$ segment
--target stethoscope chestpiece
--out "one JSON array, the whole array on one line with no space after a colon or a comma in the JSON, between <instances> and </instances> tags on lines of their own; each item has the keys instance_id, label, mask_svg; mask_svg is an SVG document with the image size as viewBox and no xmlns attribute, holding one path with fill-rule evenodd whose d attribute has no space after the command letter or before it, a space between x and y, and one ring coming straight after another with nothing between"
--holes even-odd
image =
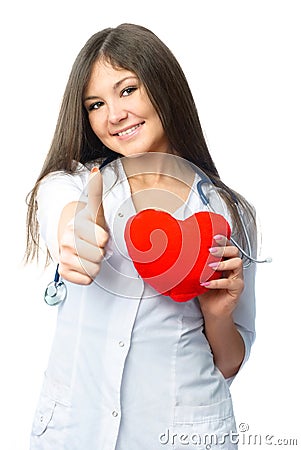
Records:
<instances>
[{"instance_id":1,"label":"stethoscope chestpiece","mask_svg":"<svg viewBox=\"0 0 301 450\"><path fill-rule=\"evenodd\" d=\"M44 299L47 304L51 306L54 306L59 304L65 300L66 299L67 291L65 283L62 281L53 281L48 284L44 294Z\"/></svg>"},{"instance_id":2,"label":"stethoscope chestpiece","mask_svg":"<svg viewBox=\"0 0 301 450\"><path fill-rule=\"evenodd\" d=\"M47 304L51 306L54 306L59 304L65 300L67 296L67 289L65 283L61 280L58 269L59 269L59 265L58 263L56 269L55 273L54 280L49 283L45 291L44 295L44 299Z\"/></svg>"}]
</instances>

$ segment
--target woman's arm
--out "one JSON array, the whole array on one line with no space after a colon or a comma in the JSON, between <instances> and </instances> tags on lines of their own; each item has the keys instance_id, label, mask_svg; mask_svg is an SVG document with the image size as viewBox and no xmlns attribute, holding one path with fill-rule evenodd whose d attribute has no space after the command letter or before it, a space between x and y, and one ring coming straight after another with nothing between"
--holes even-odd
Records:
<instances>
[{"instance_id":1,"label":"woman's arm","mask_svg":"<svg viewBox=\"0 0 301 450\"><path fill-rule=\"evenodd\" d=\"M237 329L231 317L227 318L212 318L204 317L205 325L205 333L213 354L215 364L222 373L225 378L233 377L238 371L244 358L245 352L245 348L243 339Z\"/></svg>"},{"instance_id":2,"label":"woman's arm","mask_svg":"<svg viewBox=\"0 0 301 450\"><path fill-rule=\"evenodd\" d=\"M223 272L223 277L203 284L209 291L199 297L199 302L203 314L205 327L205 333L213 354L215 364L222 373L226 379L235 375L238 371L243 361L245 354L245 347L243 339L241 335L237 329L233 319L233 313L238 303L241 294L244 288L242 260L236 247L229 245L225 237L216 236L215 239L219 246L211 248L211 253L216 256L222 255L225 259L214 266L214 269Z\"/></svg>"}]
</instances>

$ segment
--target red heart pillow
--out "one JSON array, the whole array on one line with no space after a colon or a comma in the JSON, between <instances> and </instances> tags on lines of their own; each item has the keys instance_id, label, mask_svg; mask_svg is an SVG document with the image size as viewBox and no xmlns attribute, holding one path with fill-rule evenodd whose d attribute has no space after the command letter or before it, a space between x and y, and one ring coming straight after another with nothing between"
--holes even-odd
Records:
<instances>
[{"instance_id":1,"label":"red heart pillow","mask_svg":"<svg viewBox=\"0 0 301 450\"><path fill-rule=\"evenodd\" d=\"M125 228L125 239L128 251L136 269L143 279L160 293L167 296L178 302L185 302L208 290L199 283L222 277L221 273L209 267L209 263L217 261L222 258L215 257L209 252L209 248L213 246L213 236L220 234L229 237L231 233L230 226L224 217L218 214L209 212L199 212L182 221L174 218L169 213L152 209L146 209L131 217L128 221Z\"/></svg>"}]
</instances>

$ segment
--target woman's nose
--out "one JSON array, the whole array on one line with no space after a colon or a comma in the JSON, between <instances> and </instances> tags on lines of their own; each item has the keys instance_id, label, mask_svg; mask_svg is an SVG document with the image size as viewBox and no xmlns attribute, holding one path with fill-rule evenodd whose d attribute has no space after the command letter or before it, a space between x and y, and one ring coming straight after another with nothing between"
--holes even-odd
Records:
<instances>
[{"instance_id":1,"label":"woman's nose","mask_svg":"<svg viewBox=\"0 0 301 450\"><path fill-rule=\"evenodd\" d=\"M108 119L110 123L116 124L118 123L127 117L127 113L126 111L119 102L115 102L111 104L110 103L108 110Z\"/></svg>"}]
</instances>

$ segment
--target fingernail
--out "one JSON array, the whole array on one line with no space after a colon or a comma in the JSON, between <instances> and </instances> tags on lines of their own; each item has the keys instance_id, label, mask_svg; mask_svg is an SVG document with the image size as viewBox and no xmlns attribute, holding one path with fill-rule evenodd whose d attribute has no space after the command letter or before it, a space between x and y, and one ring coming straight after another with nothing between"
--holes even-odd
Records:
<instances>
[{"instance_id":1,"label":"fingernail","mask_svg":"<svg viewBox=\"0 0 301 450\"><path fill-rule=\"evenodd\" d=\"M211 247L213 248L209 248L209 252L212 254L217 253L219 249L216 247Z\"/></svg>"},{"instance_id":2,"label":"fingernail","mask_svg":"<svg viewBox=\"0 0 301 450\"><path fill-rule=\"evenodd\" d=\"M219 266L219 262L213 262L207 265L213 269L215 269Z\"/></svg>"},{"instance_id":3,"label":"fingernail","mask_svg":"<svg viewBox=\"0 0 301 450\"><path fill-rule=\"evenodd\" d=\"M91 173L95 173L99 171L99 168L95 166L95 168L94 166L91 170Z\"/></svg>"},{"instance_id":4,"label":"fingernail","mask_svg":"<svg viewBox=\"0 0 301 450\"><path fill-rule=\"evenodd\" d=\"M211 284L210 283L208 280L207 282L203 282L199 284L203 287L207 287Z\"/></svg>"},{"instance_id":5,"label":"fingernail","mask_svg":"<svg viewBox=\"0 0 301 450\"><path fill-rule=\"evenodd\" d=\"M217 235L213 237L215 241L221 241L225 239L225 237L221 235Z\"/></svg>"}]
</instances>

